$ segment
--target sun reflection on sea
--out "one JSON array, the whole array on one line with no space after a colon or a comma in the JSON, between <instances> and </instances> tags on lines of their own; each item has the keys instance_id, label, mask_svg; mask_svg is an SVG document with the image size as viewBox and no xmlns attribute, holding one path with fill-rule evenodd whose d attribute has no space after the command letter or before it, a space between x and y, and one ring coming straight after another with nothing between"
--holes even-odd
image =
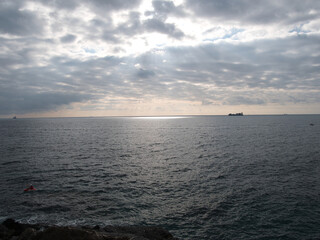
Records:
<instances>
[{"instance_id":1,"label":"sun reflection on sea","mask_svg":"<svg viewBox=\"0 0 320 240\"><path fill-rule=\"evenodd\" d=\"M191 117L188 116L141 116L137 117L132 117L132 119L139 119L154 120L161 120L174 119L189 118Z\"/></svg>"}]
</instances>

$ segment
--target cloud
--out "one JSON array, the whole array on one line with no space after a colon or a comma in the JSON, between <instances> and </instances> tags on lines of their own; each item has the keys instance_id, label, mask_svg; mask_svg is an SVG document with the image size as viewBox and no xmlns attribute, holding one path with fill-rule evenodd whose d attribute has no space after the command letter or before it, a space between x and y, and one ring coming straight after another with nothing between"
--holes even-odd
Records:
<instances>
[{"instance_id":1,"label":"cloud","mask_svg":"<svg viewBox=\"0 0 320 240\"><path fill-rule=\"evenodd\" d=\"M141 1L139 0L124 0L120 1L114 0L88 0L90 1L82 0L70 0L66 1L62 0L47 1L43 0L33 0L36 2L40 2L44 5L46 5L52 7L56 9L62 9L70 11L75 10L79 7L83 6L88 6L95 12L103 15L104 13L109 12L123 10L127 9L131 9L139 5Z\"/></svg>"},{"instance_id":2,"label":"cloud","mask_svg":"<svg viewBox=\"0 0 320 240\"><path fill-rule=\"evenodd\" d=\"M176 28L174 24L170 23L165 23L158 19L156 19L152 18L154 19L149 19L144 22L144 26L147 31L152 32L157 32L165 34L174 38L180 39L180 38L184 37L184 33L180 30Z\"/></svg>"},{"instance_id":3,"label":"cloud","mask_svg":"<svg viewBox=\"0 0 320 240\"><path fill-rule=\"evenodd\" d=\"M175 24L171 23L166 23L164 19L153 18L149 19L143 20L140 19L141 15L137 12L130 12L128 20L120 25L112 32L116 34L121 34L131 36L137 35L137 34L157 32L158 33L164 34L170 37L178 39L184 37L184 33L180 30L176 28Z\"/></svg>"},{"instance_id":4,"label":"cloud","mask_svg":"<svg viewBox=\"0 0 320 240\"><path fill-rule=\"evenodd\" d=\"M75 103L81 103L81 110L114 110L125 111L130 108L126 104L137 106L142 102L150 103L165 101L186 103L205 108L240 105L255 106L297 104L316 104L320 102L319 86L320 38L319 3L309 0L305 4L295 1L257 1L253 5L252 1L188 1L178 6L174 1L48 1L34 0L30 1L1 1L0 13L0 115L51 111ZM166 109L166 106L158 105L155 109Z\"/></svg>"},{"instance_id":5,"label":"cloud","mask_svg":"<svg viewBox=\"0 0 320 240\"><path fill-rule=\"evenodd\" d=\"M15 1L0 1L0 32L3 33L21 36L28 36L30 35L41 34L43 30L43 21L38 18L38 16L34 15L31 11L19 9L19 4Z\"/></svg>"},{"instance_id":6,"label":"cloud","mask_svg":"<svg viewBox=\"0 0 320 240\"><path fill-rule=\"evenodd\" d=\"M137 73L137 77L140 78L147 78L155 76L155 73L154 72L149 70L139 69L139 71Z\"/></svg>"},{"instance_id":7,"label":"cloud","mask_svg":"<svg viewBox=\"0 0 320 240\"><path fill-rule=\"evenodd\" d=\"M60 41L63 43L71 43L75 41L76 40L76 36L71 34L68 34L60 38Z\"/></svg>"},{"instance_id":8,"label":"cloud","mask_svg":"<svg viewBox=\"0 0 320 240\"><path fill-rule=\"evenodd\" d=\"M0 99L1 103L0 108L0 115L13 114L35 113L38 112L50 111L55 110L61 107L61 106L76 102L80 102L91 99L90 95L75 93L44 92L39 93L37 92L21 90L7 88L5 89L1 89L0 94Z\"/></svg>"},{"instance_id":9,"label":"cloud","mask_svg":"<svg viewBox=\"0 0 320 240\"><path fill-rule=\"evenodd\" d=\"M316 0L310 0L303 2L296 0L267 1L259 0L253 2L249 0L238 1L236 0L227 0L223 1L215 0L200 0L198 1L186 0L185 7L191 11L197 16L232 22L255 24L260 24L265 25L270 23L281 24L294 24L302 21L305 22L318 18L320 13L313 10L320 9L320 3Z\"/></svg>"},{"instance_id":10,"label":"cloud","mask_svg":"<svg viewBox=\"0 0 320 240\"><path fill-rule=\"evenodd\" d=\"M265 104L265 101L262 99L253 97L241 96L231 96L226 98L225 102L222 103L225 105L260 105Z\"/></svg>"},{"instance_id":11,"label":"cloud","mask_svg":"<svg viewBox=\"0 0 320 240\"><path fill-rule=\"evenodd\" d=\"M0 110L2 114L9 114L15 111L30 112L49 110L74 102L79 102L91 100L99 101L107 97L142 99L146 96L157 99L165 98L175 100L197 101L205 105L261 105L271 103L300 102L309 103L320 101L319 97L314 90L319 89L319 83L318 79L319 69L317 65L320 60L318 56L311 57L312 52L319 52L319 36L312 36L306 37L294 36L288 39L279 39L255 41L244 45L233 45L232 43L204 44L196 46L172 47L164 48L161 55L158 51L151 51L135 57L108 57L83 60L77 60L66 57L53 57L47 67L23 68L16 69L9 66L6 75L3 70L0 76L3 89ZM292 49L296 49L294 53L287 53Z\"/></svg>"},{"instance_id":12,"label":"cloud","mask_svg":"<svg viewBox=\"0 0 320 240\"><path fill-rule=\"evenodd\" d=\"M145 14L146 16L150 16L150 15L156 18L163 19L167 19L167 17L171 15L179 17L185 17L186 15L182 6L181 5L177 6L171 1L167 1L155 0L151 2L154 9L154 11L146 11Z\"/></svg>"},{"instance_id":13,"label":"cloud","mask_svg":"<svg viewBox=\"0 0 320 240\"><path fill-rule=\"evenodd\" d=\"M116 0L90 0L89 3L90 6L97 12L101 14L105 14L105 12L116 11L127 9L131 9L140 5L141 1L142 0L124 0L120 1ZM88 1L82 1L85 3Z\"/></svg>"},{"instance_id":14,"label":"cloud","mask_svg":"<svg viewBox=\"0 0 320 240\"><path fill-rule=\"evenodd\" d=\"M156 13L164 13L166 14L171 13L177 11L175 6L173 2L171 1L164 1L154 0L156 1L152 1L152 4Z\"/></svg>"}]
</instances>

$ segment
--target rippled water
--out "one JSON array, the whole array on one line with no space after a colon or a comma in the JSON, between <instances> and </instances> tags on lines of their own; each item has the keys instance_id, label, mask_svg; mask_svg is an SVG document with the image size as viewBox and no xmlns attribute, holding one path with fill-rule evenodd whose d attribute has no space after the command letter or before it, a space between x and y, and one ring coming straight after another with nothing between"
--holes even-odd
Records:
<instances>
[{"instance_id":1,"label":"rippled water","mask_svg":"<svg viewBox=\"0 0 320 240\"><path fill-rule=\"evenodd\" d=\"M125 224L161 225L182 239L320 239L320 115L288 116L246 116L242 117L208 116L177 118L72 118L50 119L0 119L0 220L10 217L26 222L42 222L58 224L87 224L92 225ZM32 183L38 191L24 193L23 189Z\"/></svg>"}]
</instances>

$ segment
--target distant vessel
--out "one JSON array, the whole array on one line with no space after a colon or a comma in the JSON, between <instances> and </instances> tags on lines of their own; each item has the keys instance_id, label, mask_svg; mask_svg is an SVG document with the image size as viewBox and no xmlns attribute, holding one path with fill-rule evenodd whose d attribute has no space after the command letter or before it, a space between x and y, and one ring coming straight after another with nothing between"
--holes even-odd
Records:
<instances>
[{"instance_id":1,"label":"distant vessel","mask_svg":"<svg viewBox=\"0 0 320 240\"><path fill-rule=\"evenodd\" d=\"M243 116L243 112L239 113L229 113L228 116Z\"/></svg>"},{"instance_id":2,"label":"distant vessel","mask_svg":"<svg viewBox=\"0 0 320 240\"><path fill-rule=\"evenodd\" d=\"M17 119L16 115L15 117L14 115L13 119Z\"/></svg>"}]
</instances>

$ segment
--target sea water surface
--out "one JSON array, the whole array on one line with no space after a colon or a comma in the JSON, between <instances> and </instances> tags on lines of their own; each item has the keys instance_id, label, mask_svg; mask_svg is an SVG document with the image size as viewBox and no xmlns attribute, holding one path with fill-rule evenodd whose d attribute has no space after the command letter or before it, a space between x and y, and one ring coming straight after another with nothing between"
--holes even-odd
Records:
<instances>
[{"instance_id":1,"label":"sea water surface","mask_svg":"<svg viewBox=\"0 0 320 240\"><path fill-rule=\"evenodd\" d=\"M320 115L288 115L284 116L246 116L240 117L218 116L205 116L145 118L140 117L28 119L0 119L0 221L10 217L23 222L34 223L38 222L63 225L158 225L162 226L181 239L320 239ZM30 183L38 190L31 192L22 192Z\"/></svg>"}]
</instances>

